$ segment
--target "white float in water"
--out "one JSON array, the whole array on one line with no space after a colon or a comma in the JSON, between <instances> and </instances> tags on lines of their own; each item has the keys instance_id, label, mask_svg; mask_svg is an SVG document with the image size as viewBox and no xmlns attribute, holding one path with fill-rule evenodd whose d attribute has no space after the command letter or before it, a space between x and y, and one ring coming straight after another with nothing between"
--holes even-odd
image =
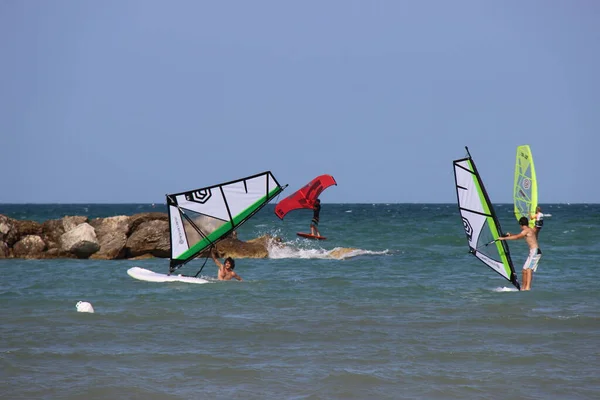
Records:
<instances>
[{"instance_id":1,"label":"white float in water","mask_svg":"<svg viewBox=\"0 0 600 400\"><path fill-rule=\"evenodd\" d=\"M88 302L80 301L78 303L77 301L76 308L78 312L81 312L94 313L94 310L92 304Z\"/></svg>"}]
</instances>

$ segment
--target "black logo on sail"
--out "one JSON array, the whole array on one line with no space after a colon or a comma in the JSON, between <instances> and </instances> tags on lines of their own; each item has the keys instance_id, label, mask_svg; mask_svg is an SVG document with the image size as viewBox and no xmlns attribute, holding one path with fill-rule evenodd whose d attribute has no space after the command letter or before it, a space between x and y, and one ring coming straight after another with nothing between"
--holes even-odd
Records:
<instances>
[{"instance_id":1,"label":"black logo on sail","mask_svg":"<svg viewBox=\"0 0 600 400\"><path fill-rule=\"evenodd\" d=\"M192 192L185 194L186 200L195 202L203 204L207 202L211 197L211 190L209 189L203 189Z\"/></svg>"},{"instance_id":2,"label":"black logo on sail","mask_svg":"<svg viewBox=\"0 0 600 400\"><path fill-rule=\"evenodd\" d=\"M463 225L467 236L469 241L471 241L473 233L473 230L468 220L464 217L462 217Z\"/></svg>"}]
</instances>

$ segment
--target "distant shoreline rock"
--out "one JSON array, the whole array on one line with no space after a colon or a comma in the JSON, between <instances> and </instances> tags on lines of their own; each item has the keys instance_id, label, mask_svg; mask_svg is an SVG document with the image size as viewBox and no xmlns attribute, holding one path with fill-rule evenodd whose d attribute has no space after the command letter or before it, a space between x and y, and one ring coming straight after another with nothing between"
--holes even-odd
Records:
<instances>
[{"instance_id":1,"label":"distant shoreline rock","mask_svg":"<svg viewBox=\"0 0 600 400\"><path fill-rule=\"evenodd\" d=\"M60 219L48 220L42 223L26 220L16 220L0 214L0 258L50 259L57 258L92 259L112 260L116 259L169 258L170 254L169 225L167 213L149 212L132 215L90 219L85 216L66 216ZM247 258L268 258L268 245L278 239L265 235L246 242L238 240L236 236L232 235L220 241L216 246L219 257ZM206 251L198 256L208 256Z\"/></svg>"}]
</instances>

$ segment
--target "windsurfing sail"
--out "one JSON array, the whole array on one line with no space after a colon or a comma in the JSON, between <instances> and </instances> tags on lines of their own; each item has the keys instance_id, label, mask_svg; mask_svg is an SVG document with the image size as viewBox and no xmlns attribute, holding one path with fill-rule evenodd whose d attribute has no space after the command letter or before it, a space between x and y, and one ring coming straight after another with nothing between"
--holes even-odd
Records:
<instances>
[{"instance_id":1,"label":"windsurfing sail","mask_svg":"<svg viewBox=\"0 0 600 400\"><path fill-rule=\"evenodd\" d=\"M467 148L468 157L453 161L456 188L458 205L469 246L469 252L493 270L511 282L520 291L520 286L511 259L508 244L504 241L497 240L501 235L501 227L493 207L474 162Z\"/></svg>"},{"instance_id":2,"label":"windsurfing sail","mask_svg":"<svg viewBox=\"0 0 600 400\"><path fill-rule=\"evenodd\" d=\"M527 217L532 228L536 221L531 216L535 214L538 203L538 192L536 174L534 166L532 154L529 145L522 145L517 147L513 197L514 197L514 213L517 220L523 217Z\"/></svg>"},{"instance_id":3,"label":"windsurfing sail","mask_svg":"<svg viewBox=\"0 0 600 400\"><path fill-rule=\"evenodd\" d=\"M169 218L171 252L169 273L173 272L225 237L254 215L264 206L284 189L278 182L269 170L255 175L224 183L179 193L166 195Z\"/></svg>"},{"instance_id":4,"label":"windsurfing sail","mask_svg":"<svg viewBox=\"0 0 600 400\"><path fill-rule=\"evenodd\" d=\"M312 209L315 201L324 190L329 187L337 184L333 176L325 174L315 178L303 187L282 200L275 206L275 213L282 221L286 214L293 210L300 209Z\"/></svg>"}]
</instances>

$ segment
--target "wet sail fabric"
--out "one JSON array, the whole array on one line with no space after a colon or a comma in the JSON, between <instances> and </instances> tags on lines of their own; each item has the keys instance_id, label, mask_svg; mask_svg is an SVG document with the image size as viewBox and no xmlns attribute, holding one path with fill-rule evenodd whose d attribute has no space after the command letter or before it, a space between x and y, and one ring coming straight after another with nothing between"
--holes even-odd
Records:
<instances>
[{"instance_id":1,"label":"wet sail fabric","mask_svg":"<svg viewBox=\"0 0 600 400\"><path fill-rule=\"evenodd\" d=\"M530 221L530 227L533 227L535 222L531 217L535 214L538 203L538 191L536 174L531 151L529 145L523 145L517 147L513 197L514 199L514 213L517 220L523 217L527 217Z\"/></svg>"},{"instance_id":2,"label":"wet sail fabric","mask_svg":"<svg viewBox=\"0 0 600 400\"><path fill-rule=\"evenodd\" d=\"M226 236L246 221L284 189L277 181L270 171L232 181L211 186L174 194L166 195L169 218L171 252L170 273L195 257L200 253Z\"/></svg>"},{"instance_id":3,"label":"wet sail fabric","mask_svg":"<svg viewBox=\"0 0 600 400\"><path fill-rule=\"evenodd\" d=\"M455 160L453 162L458 204L469 247L470 253L513 284L520 291L520 286L511 259L508 244L504 241L495 240L501 235L501 227L477 169L473 160L469 154L466 158Z\"/></svg>"},{"instance_id":4,"label":"wet sail fabric","mask_svg":"<svg viewBox=\"0 0 600 400\"><path fill-rule=\"evenodd\" d=\"M286 214L293 210L300 209L312 209L315 201L324 190L329 187L337 184L333 176L325 174L315 178L303 187L282 200L275 206L275 214L282 220Z\"/></svg>"}]
</instances>

